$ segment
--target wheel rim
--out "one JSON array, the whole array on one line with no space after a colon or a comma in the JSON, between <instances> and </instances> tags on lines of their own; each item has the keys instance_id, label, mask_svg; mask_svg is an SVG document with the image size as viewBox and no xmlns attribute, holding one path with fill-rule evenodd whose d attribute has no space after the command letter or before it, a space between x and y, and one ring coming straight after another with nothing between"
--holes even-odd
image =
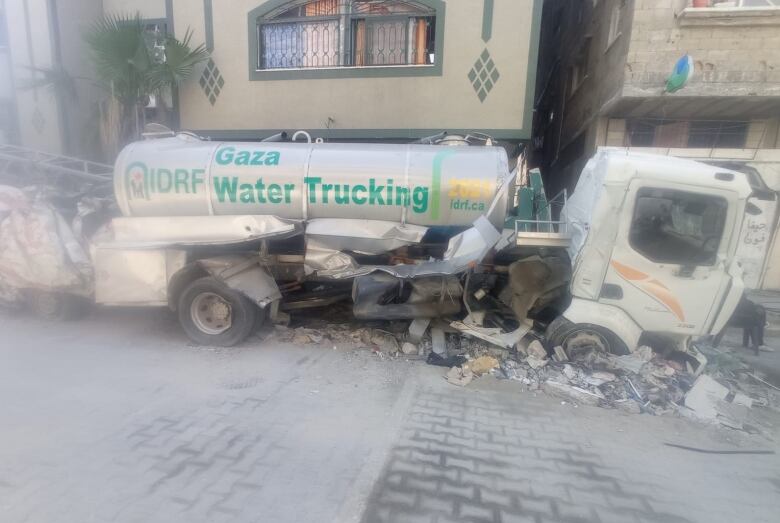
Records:
<instances>
[{"instance_id":1,"label":"wheel rim","mask_svg":"<svg viewBox=\"0 0 780 523\"><path fill-rule=\"evenodd\" d=\"M218 335L228 330L232 324L232 310L230 303L216 293L205 292L196 296L191 305L190 310L191 318L196 327L203 332L210 335Z\"/></svg>"},{"instance_id":2,"label":"wheel rim","mask_svg":"<svg viewBox=\"0 0 780 523\"><path fill-rule=\"evenodd\" d=\"M571 356L579 352L595 347L599 350L610 354L610 344L604 336L595 330L587 329L582 329L571 333L563 340L563 346L569 354Z\"/></svg>"}]
</instances>

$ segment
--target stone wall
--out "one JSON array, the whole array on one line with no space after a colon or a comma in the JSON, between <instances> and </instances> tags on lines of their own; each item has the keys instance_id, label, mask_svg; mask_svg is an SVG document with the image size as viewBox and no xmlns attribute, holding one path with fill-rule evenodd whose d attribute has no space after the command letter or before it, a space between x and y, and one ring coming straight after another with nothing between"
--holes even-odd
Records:
<instances>
[{"instance_id":1,"label":"stone wall","mask_svg":"<svg viewBox=\"0 0 780 523\"><path fill-rule=\"evenodd\" d=\"M685 0L634 0L633 29L626 63L624 96L658 96L676 61L687 52L695 62L695 77L685 89L685 95L780 96L780 13L769 9L761 16L747 16L754 13L738 9L685 9L689 3Z\"/></svg>"}]
</instances>

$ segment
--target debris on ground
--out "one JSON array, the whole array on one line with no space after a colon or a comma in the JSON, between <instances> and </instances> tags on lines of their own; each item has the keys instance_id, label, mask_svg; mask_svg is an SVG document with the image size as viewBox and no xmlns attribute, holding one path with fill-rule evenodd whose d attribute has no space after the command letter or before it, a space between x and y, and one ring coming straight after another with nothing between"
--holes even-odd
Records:
<instances>
[{"instance_id":1,"label":"debris on ground","mask_svg":"<svg viewBox=\"0 0 780 523\"><path fill-rule=\"evenodd\" d=\"M465 365L458 367L452 367L445 376L445 379L451 384L459 386L467 386L474 378L474 374L467 365Z\"/></svg>"},{"instance_id":2,"label":"debris on ground","mask_svg":"<svg viewBox=\"0 0 780 523\"><path fill-rule=\"evenodd\" d=\"M477 377L490 372L494 369L499 367L499 361L495 357L489 356L481 356L467 363L468 367Z\"/></svg>"},{"instance_id":3,"label":"debris on ground","mask_svg":"<svg viewBox=\"0 0 780 523\"><path fill-rule=\"evenodd\" d=\"M525 391L542 392L570 403L612 408L629 413L644 413L656 415L680 415L740 430L765 432L753 418L756 409L766 408L777 409L780 404L780 393L754 371L728 352L705 347L709 363L702 373L695 373L679 352L658 353L644 344L628 355L610 355L595 347L578 347L576 352L569 354L560 345L548 350L541 340L533 339L528 343L518 343L515 351L452 328L440 320L368 322L313 320L302 321L293 315L290 327L280 323L274 326L274 335L278 340L300 344L321 344L335 348L366 348L382 358L422 358L430 365L446 368L445 379L456 386L467 386L475 380L489 375L518 383Z\"/></svg>"}]
</instances>

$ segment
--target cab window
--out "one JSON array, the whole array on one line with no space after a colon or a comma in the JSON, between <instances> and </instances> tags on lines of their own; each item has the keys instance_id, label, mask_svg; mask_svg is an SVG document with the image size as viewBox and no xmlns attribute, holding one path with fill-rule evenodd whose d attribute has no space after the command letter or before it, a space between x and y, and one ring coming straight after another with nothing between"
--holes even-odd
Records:
<instances>
[{"instance_id":1,"label":"cab window","mask_svg":"<svg viewBox=\"0 0 780 523\"><path fill-rule=\"evenodd\" d=\"M686 265L714 265L716 256L724 229L727 210L727 203L724 198L674 190L650 188L643 188L638 191L629 239L631 247L653 262Z\"/></svg>"}]
</instances>

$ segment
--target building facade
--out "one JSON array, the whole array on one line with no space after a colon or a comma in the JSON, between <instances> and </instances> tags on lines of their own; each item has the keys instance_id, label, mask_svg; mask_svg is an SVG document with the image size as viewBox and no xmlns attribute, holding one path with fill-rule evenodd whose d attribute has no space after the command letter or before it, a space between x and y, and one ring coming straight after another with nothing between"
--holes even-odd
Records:
<instances>
[{"instance_id":1,"label":"building facade","mask_svg":"<svg viewBox=\"0 0 780 523\"><path fill-rule=\"evenodd\" d=\"M83 26L98 17L102 11L102 0L0 0L0 143L7 142L53 153L80 156L91 156L96 138L85 134L89 119L98 117L94 114L94 103L99 91L92 78L92 72L82 34Z\"/></svg>"},{"instance_id":2,"label":"building facade","mask_svg":"<svg viewBox=\"0 0 780 523\"><path fill-rule=\"evenodd\" d=\"M478 131L506 140L521 141L531 139L531 121L542 5L540 0L103 0L104 12L123 13L139 12L145 20L164 21L167 29L179 37L191 29L194 43L205 42L212 58L177 94L180 127L214 139L256 140L283 131L306 130L316 137L343 140L377 140L400 141L423 137L445 130L453 133Z\"/></svg>"},{"instance_id":3,"label":"building facade","mask_svg":"<svg viewBox=\"0 0 780 523\"><path fill-rule=\"evenodd\" d=\"M742 0L710 3L712 7L693 7L692 0L591 0L579 2L552 0L546 2L542 45L551 47L540 62L535 139L536 159L559 185L572 186L586 159L600 146L664 149L695 149L684 154L691 156L743 160L760 150L780 148L778 130L780 107L780 0ZM675 93L665 88L677 60L689 55L694 67L692 79ZM767 173L767 183L780 185L780 173Z\"/></svg>"},{"instance_id":4,"label":"building facade","mask_svg":"<svg viewBox=\"0 0 780 523\"><path fill-rule=\"evenodd\" d=\"M536 103L533 162L540 166L550 189L573 188L585 163L598 147L620 147L632 150L692 158L759 173L772 190L780 190L780 4L779 0L748 0L697 2L690 0L592 0L582 1L550 0L545 3ZM780 289L780 246L773 236L777 221L775 205L768 205L765 215L771 214L762 249L776 252L751 284ZM687 83L668 81L680 59L693 68L672 80L687 79Z\"/></svg>"}]
</instances>

